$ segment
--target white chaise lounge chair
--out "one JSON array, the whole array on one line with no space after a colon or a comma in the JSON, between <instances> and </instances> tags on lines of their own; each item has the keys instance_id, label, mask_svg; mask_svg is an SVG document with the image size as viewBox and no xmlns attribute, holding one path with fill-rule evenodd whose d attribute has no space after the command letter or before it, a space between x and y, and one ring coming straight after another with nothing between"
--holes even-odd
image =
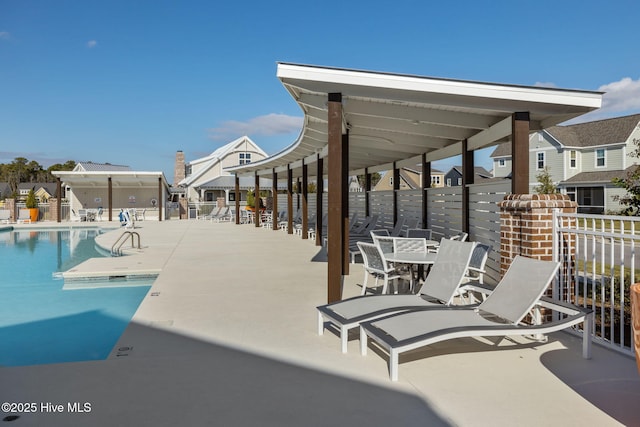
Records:
<instances>
[{"instance_id":1,"label":"white chaise lounge chair","mask_svg":"<svg viewBox=\"0 0 640 427\"><path fill-rule=\"evenodd\" d=\"M548 261L543 261L517 256L503 278L490 295L477 307L459 306L422 308L362 323L360 327L360 346L362 356L367 354L367 339L370 338L389 353L389 370L391 380L397 381L399 354L442 341L460 337L529 335L542 334L557 331L584 322L583 347L583 357L589 359L591 352L591 326L593 319L593 311L541 297L555 276L560 264ZM521 324L522 319L537 305L551 309L564 315L561 320L533 325Z\"/></svg>"},{"instance_id":2,"label":"white chaise lounge chair","mask_svg":"<svg viewBox=\"0 0 640 427\"><path fill-rule=\"evenodd\" d=\"M6 209L0 209L0 224L4 223L5 224L9 224L10 222L10 214L11 214L10 210Z\"/></svg>"},{"instance_id":3,"label":"white chaise lounge chair","mask_svg":"<svg viewBox=\"0 0 640 427\"><path fill-rule=\"evenodd\" d=\"M30 210L28 209L19 209L19 214L17 219L17 223L31 223Z\"/></svg>"},{"instance_id":4,"label":"white chaise lounge chair","mask_svg":"<svg viewBox=\"0 0 640 427\"><path fill-rule=\"evenodd\" d=\"M340 331L342 353L347 353L348 334L351 329L358 327L361 322L416 308L441 304L451 304L467 271L475 243L443 240L440 252L436 256L434 264L421 289L419 294L401 295L376 295L357 297L317 307L318 313L318 334L322 336L325 326L325 321L338 327Z\"/></svg>"}]
</instances>

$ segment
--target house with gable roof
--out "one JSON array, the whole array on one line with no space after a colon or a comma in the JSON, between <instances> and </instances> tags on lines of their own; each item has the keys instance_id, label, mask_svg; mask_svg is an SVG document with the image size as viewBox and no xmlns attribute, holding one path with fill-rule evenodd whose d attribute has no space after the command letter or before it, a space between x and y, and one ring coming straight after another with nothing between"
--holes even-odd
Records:
<instances>
[{"instance_id":1,"label":"house with gable roof","mask_svg":"<svg viewBox=\"0 0 640 427\"><path fill-rule=\"evenodd\" d=\"M453 166L444 176L444 182L446 187L458 186L462 186L463 171L462 166ZM484 168L479 166L474 166L474 182L477 183L481 180L485 179L492 178L492 174Z\"/></svg>"},{"instance_id":2,"label":"house with gable roof","mask_svg":"<svg viewBox=\"0 0 640 427\"><path fill-rule=\"evenodd\" d=\"M578 202L578 213L596 213L619 212L622 208L615 196L624 195L626 191L615 186L611 181L615 178L624 178L639 160L630 156L636 149L636 145L640 140L640 114L626 116L571 125L555 126L532 133L529 138L529 164L530 176L529 185L531 193L538 184L537 177L547 167L554 183L561 193L569 195L571 199ZM505 143L498 146L491 155L495 177L511 177L511 143Z\"/></svg>"},{"instance_id":3,"label":"house with gable roof","mask_svg":"<svg viewBox=\"0 0 640 427\"><path fill-rule=\"evenodd\" d=\"M218 197L225 197L229 202L230 192L235 186L232 174L226 171L225 168L249 163L266 158L268 155L253 141L247 136L243 136L217 149L207 156L185 163L185 177L177 185L184 188L186 197L191 201L216 201Z\"/></svg>"},{"instance_id":4,"label":"house with gable roof","mask_svg":"<svg viewBox=\"0 0 640 427\"><path fill-rule=\"evenodd\" d=\"M400 181L399 186L400 190L415 189L421 188L422 176L421 172L417 170L405 167L399 170ZM393 173L387 170L373 189L375 191L389 191L394 189L393 178ZM431 168L431 187L444 187L444 174L442 171Z\"/></svg>"}]
</instances>

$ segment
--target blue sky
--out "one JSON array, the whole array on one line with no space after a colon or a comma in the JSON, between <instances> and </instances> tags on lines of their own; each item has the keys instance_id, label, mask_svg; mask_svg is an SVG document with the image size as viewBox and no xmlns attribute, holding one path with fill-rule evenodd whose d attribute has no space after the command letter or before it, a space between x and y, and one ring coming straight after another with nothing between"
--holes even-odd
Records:
<instances>
[{"instance_id":1,"label":"blue sky","mask_svg":"<svg viewBox=\"0 0 640 427\"><path fill-rule=\"evenodd\" d=\"M171 183L176 150L183 150L187 160L195 159L246 133L270 155L293 143L299 132L302 113L275 76L277 61L513 84L607 91L602 109L580 120L592 120L640 112L640 31L637 24L640 1L459 1L455 2L397 1L250 1L227 3L208 1L62 1L0 0L0 163L8 163L20 155L46 166L68 160L127 164L138 170L163 171ZM476 164L491 168L486 151L476 156ZM443 171L460 160L454 159L433 165Z\"/></svg>"}]
</instances>

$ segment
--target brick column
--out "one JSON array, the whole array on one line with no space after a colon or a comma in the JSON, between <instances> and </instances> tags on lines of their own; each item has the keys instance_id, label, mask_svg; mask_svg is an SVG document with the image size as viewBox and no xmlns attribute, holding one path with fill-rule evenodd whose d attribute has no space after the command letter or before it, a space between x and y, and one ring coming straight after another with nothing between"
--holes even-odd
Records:
<instances>
[{"instance_id":1,"label":"brick column","mask_svg":"<svg viewBox=\"0 0 640 427\"><path fill-rule=\"evenodd\" d=\"M179 219L188 219L188 199L185 197L181 198L180 198L178 203L179 205Z\"/></svg>"},{"instance_id":2,"label":"brick column","mask_svg":"<svg viewBox=\"0 0 640 427\"><path fill-rule=\"evenodd\" d=\"M552 260L553 248L553 237L552 233L553 225L552 215L553 209L559 209L564 213L577 213L577 203L571 201L567 195L559 194L540 195L536 194L512 194L505 197L503 201L499 202L501 226L501 274L504 275L515 255L519 255L542 260Z\"/></svg>"},{"instance_id":3,"label":"brick column","mask_svg":"<svg viewBox=\"0 0 640 427\"><path fill-rule=\"evenodd\" d=\"M58 215L58 209L57 198L51 197L53 198L49 198L48 202L49 206L49 217L48 219L53 221L57 221Z\"/></svg>"},{"instance_id":4,"label":"brick column","mask_svg":"<svg viewBox=\"0 0 640 427\"><path fill-rule=\"evenodd\" d=\"M10 212L10 222L15 222L17 218L16 207L15 199L13 198L8 198L6 199L5 200L5 208L9 210Z\"/></svg>"}]
</instances>

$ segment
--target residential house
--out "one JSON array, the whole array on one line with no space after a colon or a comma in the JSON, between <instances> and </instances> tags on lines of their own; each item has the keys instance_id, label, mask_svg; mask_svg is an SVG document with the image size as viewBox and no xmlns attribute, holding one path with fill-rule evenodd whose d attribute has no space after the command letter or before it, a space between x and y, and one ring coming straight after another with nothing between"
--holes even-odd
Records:
<instances>
[{"instance_id":1,"label":"residential house","mask_svg":"<svg viewBox=\"0 0 640 427\"><path fill-rule=\"evenodd\" d=\"M57 184L55 183L37 183L35 186L35 190L34 192L38 203L46 203L50 198L55 196L56 192Z\"/></svg>"},{"instance_id":2,"label":"residential house","mask_svg":"<svg viewBox=\"0 0 640 427\"><path fill-rule=\"evenodd\" d=\"M11 197L12 193L11 188L8 182L0 182L0 200L4 200L6 198Z\"/></svg>"},{"instance_id":3,"label":"residential house","mask_svg":"<svg viewBox=\"0 0 640 427\"><path fill-rule=\"evenodd\" d=\"M243 136L217 149L207 156L185 163L185 178L179 182L178 186L184 188L186 197L191 201L216 201L218 197L225 197L226 201L231 201L234 185L228 178L232 176L225 168L249 163L264 159L268 155L258 145L247 136ZM221 180L216 180L220 177L226 177Z\"/></svg>"},{"instance_id":4,"label":"residential house","mask_svg":"<svg viewBox=\"0 0 640 427\"><path fill-rule=\"evenodd\" d=\"M408 168L400 168L400 180L399 189L401 190L421 188L421 172ZM375 191L386 191L394 189L393 178L393 173L387 170L373 189ZM431 187L444 187L444 174L442 171L435 169L431 169Z\"/></svg>"},{"instance_id":5,"label":"residential house","mask_svg":"<svg viewBox=\"0 0 640 427\"><path fill-rule=\"evenodd\" d=\"M615 198L625 194L625 190L617 187L612 183L612 179L625 177L628 170L636 164L638 159L631 156L640 140L640 114L571 125L554 126L531 134L529 140L530 191L533 192L538 183L537 176L547 168L554 183L562 193L567 194L579 204L578 213L617 213L623 208ZM498 146L491 155L493 162L495 177L510 177L512 164L510 142Z\"/></svg>"},{"instance_id":6,"label":"residential house","mask_svg":"<svg viewBox=\"0 0 640 427\"><path fill-rule=\"evenodd\" d=\"M446 187L461 186L462 184L462 177L463 175L461 166L453 166L444 176L444 184ZM474 182L477 183L481 180L492 178L491 172L482 167L474 167Z\"/></svg>"}]
</instances>

